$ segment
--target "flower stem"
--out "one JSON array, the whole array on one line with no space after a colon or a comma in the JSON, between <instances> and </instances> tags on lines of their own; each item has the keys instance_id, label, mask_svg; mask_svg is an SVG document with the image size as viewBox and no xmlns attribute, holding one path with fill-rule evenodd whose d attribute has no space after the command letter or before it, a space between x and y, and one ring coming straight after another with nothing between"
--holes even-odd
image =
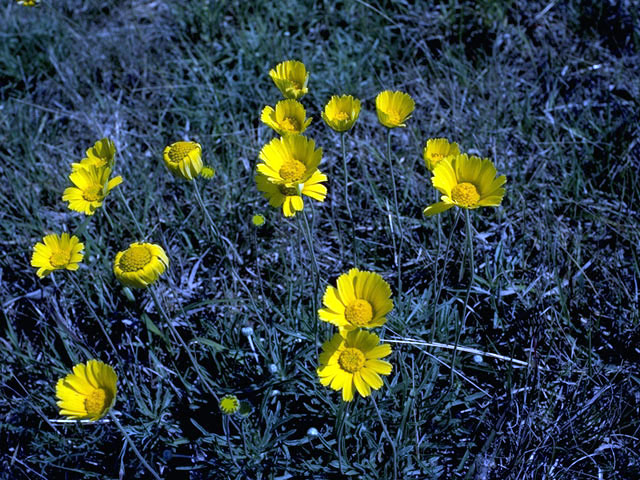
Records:
<instances>
[{"instance_id":1,"label":"flower stem","mask_svg":"<svg viewBox=\"0 0 640 480\"><path fill-rule=\"evenodd\" d=\"M230 455L233 462L237 468L241 469L240 465L238 464L234 454L230 438L229 418L228 415L223 415L223 429L225 434Z\"/></svg>"},{"instance_id":2,"label":"flower stem","mask_svg":"<svg viewBox=\"0 0 640 480\"><path fill-rule=\"evenodd\" d=\"M354 266L359 267L358 250L358 240L356 234L355 225L351 209L348 188L348 179L349 181L348 173L346 152L345 137L346 133L342 132L340 135L344 174L344 186L345 204L349 218L352 230L353 244Z\"/></svg>"},{"instance_id":3,"label":"flower stem","mask_svg":"<svg viewBox=\"0 0 640 480\"><path fill-rule=\"evenodd\" d=\"M397 190L391 153L391 129L388 129L387 136L387 155L391 176L393 193L394 207L394 211L396 218L397 228L399 235L399 245L396 246L395 236L393 230L393 222L392 225L392 231L391 233L394 252L394 259L396 263L398 280L397 295L399 295L402 290L402 275L401 266L402 262L401 258L402 254L403 232L402 224L400 216L397 195Z\"/></svg>"},{"instance_id":4,"label":"flower stem","mask_svg":"<svg viewBox=\"0 0 640 480\"><path fill-rule=\"evenodd\" d=\"M155 479L160 480L161 478L155 471L148 463L141 454L115 415L112 410L109 414L114 423L123 435L144 467L150 472Z\"/></svg>"},{"instance_id":5,"label":"flower stem","mask_svg":"<svg viewBox=\"0 0 640 480\"><path fill-rule=\"evenodd\" d=\"M215 240L221 243L221 239L220 234L214 222L204 204L204 202L201 196L197 181L197 179L194 179L193 182L196 199L199 205L202 210L206 220L209 224Z\"/></svg>"},{"instance_id":6,"label":"flower stem","mask_svg":"<svg viewBox=\"0 0 640 480\"><path fill-rule=\"evenodd\" d=\"M306 215L303 210L299 215L302 219L299 223L307 244L312 262L313 276L312 310L312 313L310 317L312 319L315 342L316 356L318 353L319 323L317 319L317 296L319 288L319 271L312 240L312 236L310 226Z\"/></svg>"},{"instance_id":7,"label":"flower stem","mask_svg":"<svg viewBox=\"0 0 640 480\"><path fill-rule=\"evenodd\" d=\"M471 288L473 284L475 267L474 260L473 240L472 233L472 228L469 209L465 209L465 222L466 230L467 252L469 263L470 276L463 307L462 312L456 327L456 333L452 359L450 383L453 384L455 369L455 365L460 337L464 330L466 320Z\"/></svg>"},{"instance_id":8,"label":"flower stem","mask_svg":"<svg viewBox=\"0 0 640 480\"><path fill-rule=\"evenodd\" d=\"M137 219L124 196L121 189L117 189L120 198L130 216L133 221L137 231L140 236L140 240L144 240L145 236L141 227Z\"/></svg>"},{"instance_id":9,"label":"flower stem","mask_svg":"<svg viewBox=\"0 0 640 480\"><path fill-rule=\"evenodd\" d=\"M382 417L376 402L375 397L375 393L372 392L371 399L379 419L384 432L388 439L391 447L393 456L394 480L397 480L397 457L396 450L394 442L391 437Z\"/></svg>"}]
</instances>

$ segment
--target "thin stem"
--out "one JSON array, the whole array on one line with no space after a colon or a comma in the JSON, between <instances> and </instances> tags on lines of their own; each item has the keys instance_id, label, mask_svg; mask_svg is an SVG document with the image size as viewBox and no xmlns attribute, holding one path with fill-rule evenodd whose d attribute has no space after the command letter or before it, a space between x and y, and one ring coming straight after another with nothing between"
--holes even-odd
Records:
<instances>
[{"instance_id":1,"label":"thin stem","mask_svg":"<svg viewBox=\"0 0 640 480\"><path fill-rule=\"evenodd\" d=\"M236 459L234 455L233 450L230 439L229 419L228 415L225 414L223 417L223 429L225 434L230 455L233 462L236 466L236 467L240 469L241 468Z\"/></svg>"},{"instance_id":2,"label":"thin stem","mask_svg":"<svg viewBox=\"0 0 640 480\"><path fill-rule=\"evenodd\" d=\"M215 239L222 244L220 234L207 209L206 208L203 200L200 193L197 181L197 179L194 179L193 182L196 199L199 205L202 210L206 220L208 222Z\"/></svg>"},{"instance_id":3,"label":"thin stem","mask_svg":"<svg viewBox=\"0 0 640 480\"><path fill-rule=\"evenodd\" d=\"M336 432L337 438L336 438L338 450L338 459L340 474L344 475L342 468L342 455L343 435L345 420L345 415L348 404L345 402L341 402L339 408L338 413L336 417ZM349 464L345 460L345 464Z\"/></svg>"},{"instance_id":4,"label":"thin stem","mask_svg":"<svg viewBox=\"0 0 640 480\"><path fill-rule=\"evenodd\" d=\"M167 324L173 335L179 342L182 346L187 354L195 370L198 377L199 377L203 384L216 400L216 401L220 401L214 390L210 387L208 381L201 373L201 367L195 358L192 354L184 340L175 327L172 322L161 303L153 286L148 287L157 309Z\"/></svg>"},{"instance_id":5,"label":"thin stem","mask_svg":"<svg viewBox=\"0 0 640 480\"><path fill-rule=\"evenodd\" d=\"M398 296L402 290L402 273L401 266L402 262L401 258L402 254L403 232L401 217L400 218L396 185L393 164L391 154L391 129L388 129L387 136L387 155L392 183L394 206L394 211L396 218L398 234L399 234L399 244L397 250L396 247L395 236L392 230L392 240L394 251L394 258L397 267L398 283L397 292Z\"/></svg>"},{"instance_id":6,"label":"thin stem","mask_svg":"<svg viewBox=\"0 0 640 480\"><path fill-rule=\"evenodd\" d=\"M372 393L371 398L375 409L379 419L384 432L388 439L392 450L393 456L394 480L397 480L397 455L395 446L394 442L391 437L377 405L375 398L375 393Z\"/></svg>"},{"instance_id":7,"label":"thin stem","mask_svg":"<svg viewBox=\"0 0 640 480\"><path fill-rule=\"evenodd\" d=\"M472 229L469 209L465 209L465 216L467 248L467 253L469 261L470 278L465 297L464 304L461 315L457 323L456 334L452 358L451 375L450 380L452 385L454 376L455 365L459 342L461 335L464 330L471 289L473 284L475 267L474 260Z\"/></svg>"},{"instance_id":8,"label":"thin stem","mask_svg":"<svg viewBox=\"0 0 640 480\"><path fill-rule=\"evenodd\" d=\"M135 216L123 194L122 190L119 187L117 190L120 198L130 216L133 221L141 240L145 239L144 233L138 221L136 216Z\"/></svg>"},{"instance_id":9,"label":"thin stem","mask_svg":"<svg viewBox=\"0 0 640 480\"><path fill-rule=\"evenodd\" d=\"M110 411L110 416L114 423L123 435L144 467L150 472L155 479L160 480L161 478L143 457L115 415L113 411Z\"/></svg>"},{"instance_id":10,"label":"thin stem","mask_svg":"<svg viewBox=\"0 0 640 480\"><path fill-rule=\"evenodd\" d=\"M93 316L112 349L115 355L118 356L118 352L110 337L107 333L105 328L100 318L88 299L83 290L73 277L72 273L69 277L72 283L80 295L91 312Z\"/></svg>"},{"instance_id":11,"label":"thin stem","mask_svg":"<svg viewBox=\"0 0 640 480\"><path fill-rule=\"evenodd\" d=\"M306 215L303 210L299 215L302 219L299 223L309 250L312 263L314 286L312 296L312 313L310 318L312 319L315 342L316 356L318 353L319 323L317 319L317 296L319 288L319 270L313 245L310 226Z\"/></svg>"},{"instance_id":12,"label":"thin stem","mask_svg":"<svg viewBox=\"0 0 640 480\"><path fill-rule=\"evenodd\" d=\"M358 250L358 241L355 230L355 225L351 209L348 188L348 184L349 178L348 173L346 152L345 137L346 133L342 132L340 136L341 138L341 145L344 174L344 186L345 204L349 218L352 230L353 244L354 266L359 267Z\"/></svg>"}]
</instances>

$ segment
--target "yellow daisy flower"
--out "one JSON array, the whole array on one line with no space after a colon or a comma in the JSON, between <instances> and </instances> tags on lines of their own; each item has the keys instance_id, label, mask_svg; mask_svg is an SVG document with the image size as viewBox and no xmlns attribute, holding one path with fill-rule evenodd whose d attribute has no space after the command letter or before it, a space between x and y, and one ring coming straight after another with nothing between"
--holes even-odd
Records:
<instances>
[{"instance_id":1,"label":"yellow daisy flower","mask_svg":"<svg viewBox=\"0 0 640 480\"><path fill-rule=\"evenodd\" d=\"M287 99L277 102L275 109L270 106L265 106L261 115L261 121L270 127L282 136L300 134L304 132L311 122L312 118L306 118L306 112L302 104L296 100L292 99Z\"/></svg>"},{"instance_id":2,"label":"yellow daisy flower","mask_svg":"<svg viewBox=\"0 0 640 480\"><path fill-rule=\"evenodd\" d=\"M423 150L423 157L427 168L431 171L435 168L436 164L443 159L452 156L456 156L460 154L460 150L458 144L454 142L450 143L446 138L432 138L427 141Z\"/></svg>"},{"instance_id":3,"label":"yellow daisy flower","mask_svg":"<svg viewBox=\"0 0 640 480\"><path fill-rule=\"evenodd\" d=\"M354 330L343 336L336 334L322 345L323 352L319 356L319 365L317 373L323 386L328 386L337 391L342 389L342 399L348 402L353 400L354 385L361 396L365 397L371 395L371 389L377 390L384 385L380 375L389 375L392 369L392 365L388 361L379 360L391 354L391 346L387 344L380 344L379 336L362 330Z\"/></svg>"},{"instance_id":4,"label":"yellow daisy flower","mask_svg":"<svg viewBox=\"0 0 640 480\"><path fill-rule=\"evenodd\" d=\"M178 141L164 148L163 157L165 164L171 173L177 177L181 177L189 181L200 174L203 167L203 163L201 157L202 150L200 144L190 141Z\"/></svg>"},{"instance_id":5,"label":"yellow daisy flower","mask_svg":"<svg viewBox=\"0 0 640 480\"><path fill-rule=\"evenodd\" d=\"M376 109L378 118L381 124L389 128L406 127L405 122L411 115L415 108L415 101L407 94L400 91L396 91L392 92L387 90L379 93L376 98Z\"/></svg>"},{"instance_id":6,"label":"yellow daisy flower","mask_svg":"<svg viewBox=\"0 0 640 480\"><path fill-rule=\"evenodd\" d=\"M73 368L73 372L58 380L56 387L57 404L60 408L60 415L64 415L72 419L87 419L95 421L103 417L113 406L117 392L117 375L112 367L98 360L93 359L84 364L78 364Z\"/></svg>"},{"instance_id":7,"label":"yellow daisy flower","mask_svg":"<svg viewBox=\"0 0 640 480\"><path fill-rule=\"evenodd\" d=\"M326 124L336 132L344 132L352 128L358 118L361 108L361 101L350 95L335 96L334 94L326 105L322 114L322 117Z\"/></svg>"},{"instance_id":8,"label":"yellow daisy flower","mask_svg":"<svg viewBox=\"0 0 640 480\"><path fill-rule=\"evenodd\" d=\"M240 404L238 398L234 395L229 395L224 396L220 399L219 406L222 412L227 415L231 415L235 413L239 410Z\"/></svg>"},{"instance_id":9,"label":"yellow daisy flower","mask_svg":"<svg viewBox=\"0 0 640 480\"><path fill-rule=\"evenodd\" d=\"M309 74L306 70L305 66L301 61L289 60L278 64L274 69L270 70L269 74L272 79L285 98L294 99L298 99L305 95L308 91L307 85L308 85Z\"/></svg>"},{"instance_id":10,"label":"yellow daisy flower","mask_svg":"<svg viewBox=\"0 0 640 480\"><path fill-rule=\"evenodd\" d=\"M113 141L107 138L103 138L95 143L93 147L87 149L86 154L87 156L78 163L72 163L72 169L76 170L79 168L85 168L89 166L103 167L105 166L113 169L116 150Z\"/></svg>"},{"instance_id":11,"label":"yellow daisy flower","mask_svg":"<svg viewBox=\"0 0 640 480\"><path fill-rule=\"evenodd\" d=\"M62 235L52 234L43 237L43 243L38 242L34 246L31 261L31 265L38 268L37 273L38 277L42 278L55 270L62 269L74 271L78 269L78 265L82 260L84 255L80 252L84 249L84 244L79 241L78 237L69 235L69 233L62 233Z\"/></svg>"},{"instance_id":12,"label":"yellow daisy flower","mask_svg":"<svg viewBox=\"0 0 640 480\"><path fill-rule=\"evenodd\" d=\"M337 288L330 285L327 288L323 297L323 303L326 308L319 309L318 314L320 319L338 326L341 334L345 335L349 331L361 328L373 328L383 325L386 321L386 316L393 308L393 302L391 298L391 289L388 283L378 274L373 272L363 271L354 268L339 276L337 280Z\"/></svg>"},{"instance_id":13,"label":"yellow daisy flower","mask_svg":"<svg viewBox=\"0 0 640 480\"><path fill-rule=\"evenodd\" d=\"M216 172L214 168L210 166L203 166L203 167L200 173L201 177L202 177L208 180L214 177Z\"/></svg>"},{"instance_id":14,"label":"yellow daisy flower","mask_svg":"<svg viewBox=\"0 0 640 480\"><path fill-rule=\"evenodd\" d=\"M69 202L68 208L72 210L85 213L87 215L93 215L97 208L101 207L104 200L111 190L122 182L122 177L119 176L109 179L111 172L111 168L105 166L99 167L89 166L77 169L70 174L69 178L75 186L66 188L63 194L62 200Z\"/></svg>"},{"instance_id":15,"label":"yellow daisy flower","mask_svg":"<svg viewBox=\"0 0 640 480\"><path fill-rule=\"evenodd\" d=\"M139 243L133 242L127 250L118 252L115 258L113 269L115 275L122 284L129 287L140 288L144 288L156 281L169 265L169 260L163 248L159 245L147 243Z\"/></svg>"},{"instance_id":16,"label":"yellow daisy flower","mask_svg":"<svg viewBox=\"0 0 640 480\"><path fill-rule=\"evenodd\" d=\"M304 183L291 186L271 182L265 175L258 173L255 178L257 188L261 191L272 207L277 208L282 207L284 215L287 217L295 216L296 212L303 210L304 204L301 195L305 195L324 203L328 189L321 183L327 181L327 176L323 174L318 170L316 170Z\"/></svg>"},{"instance_id":17,"label":"yellow daisy flower","mask_svg":"<svg viewBox=\"0 0 640 480\"><path fill-rule=\"evenodd\" d=\"M315 142L300 135L293 135L281 138L275 138L263 147L259 154L259 158L264 162L257 165L258 172L264 174L272 183L293 186L306 182L317 169L322 157L322 148L315 150Z\"/></svg>"},{"instance_id":18,"label":"yellow daisy flower","mask_svg":"<svg viewBox=\"0 0 640 480\"><path fill-rule=\"evenodd\" d=\"M424 214L430 216L447 210L455 206L469 209L473 209L483 206L499 206L504 196L505 191L502 187L506 182L506 177L502 175L496 178L497 172L495 167L489 158L483 159L465 154L454 156L438 162L433 171L432 185L442 193L441 201L425 208Z\"/></svg>"}]
</instances>

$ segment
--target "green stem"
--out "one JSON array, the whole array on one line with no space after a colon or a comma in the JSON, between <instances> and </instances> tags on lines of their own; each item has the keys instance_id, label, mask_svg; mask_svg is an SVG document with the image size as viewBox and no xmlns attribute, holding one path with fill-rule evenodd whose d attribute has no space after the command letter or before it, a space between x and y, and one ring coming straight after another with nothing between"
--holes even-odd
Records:
<instances>
[{"instance_id":1,"label":"green stem","mask_svg":"<svg viewBox=\"0 0 640 480\"><path fill-rule=\"evenodd\" d=\"M155 479L160 480L161 478L155 471L147 462L141 454L115 415L113 411L111 411L110 416L114 423L123 435L130 446L142 464L151 474Z\"/></svg>"},{"instance_id":2,"label":"green stem","mask_svg":"<svg viewBox=\"0 0 640 480\"><path fill-rule=\"evenodd\" d=\"M379 419L384 432L388 439L391 447L393 456L394 480L397 480L397 455L395 446L394 442L391 437L377 405L375 398L375 393L372 393L371 398L375 409Z\"/></svg>"},{"instance_id":3,"label":"green stem","mask_svg":"<svg viewBox=\"0 0 640 480\"><path fill-rule=\"evenodd\" d=\"M122 191L119 187L117 190L120 198L130 216L133 221L137 231L140 236L140 240L144 240L145 236L143 231L136 217L130 207L129 204L125 198Z\"/></svg>"},{"instance_id":4,"label":"green stem","mask_svg":"<svg viewBox=\"0 0 640 480\"><path fill-rule=\"evenodd\" d=\"M401 268L402 260L401 258L402 254L403 232L402 223L399 211L396 182L395 181L394 168L391 155L391 129L388 129L387 140L387 155L392 183L394 206L394 212L396 217L397 227L399 238L399 244L396 249L395 235L393 231L393 222L391 223L392 227L392 232L391 232L393 248L394 248L394 259L396 263L397 269L398 280L397 295L400 295L402 288L402 272Z\"/></svg>"},{"instance_id":5,"label":"green stem","mask_svg":"<svg viewBox=\"0 0 640 480\"><path fill-rule=\"evenodd\" d=\"M341 146L343 163L344 177L344 186L345 204L349 218L352 230L353 244L354 266L359 267L358 250L358 239L356 235L355 226L351 209L348 188L348 184L349 178L348 173L346 152L345 137L346 133L342 132L340 136L341 138Z\"/></svg>"},{"instance_id":6,"label":"green stem","mask_svg":"<svg viewBox=\"0 0 640 480\"><path fill-rule=\"evenodd\" d=\"M316 355L318 354L319 324L317 317L317 296L319 288L319 271L312 240L312 236L310 226L306 215L304 211L299 213L299 215L302 219L299 223L307 244L312 262L313 276L313 284L314 284L312 296L312 313L310 317L313 323L313 328L315 341Z\"/></svg>"},{"instance_id":7,"label":"green stem","mask_svg":"<svg viewBox=\"0 0 640 480\"><path fill-rule=\"evenodd\" d=\"M241 469L240 465L238 464L233 452L233 449L231 443L230 436L229 419L228 415L224 414L223 417L223 429L225 434L230 455L233 462L237 468Z\"/></svg>"},{"instance_id":8,"label":"green stem","mask_svg":"<svg viewBox=\"0 0 640 480\"><path fill-rule=\"evenodd\" d=\"M212 232L214 236L214 239L221 243L221 239L220 234L208 211L205 206L204 202L201 196L197 181L197 179L194 179L193 182L196 199L199 205L202 210L206 220L208 222Z\"/></svg>"},{"instance_id":9,"label":"green stem","mask_svg":"<svg viewBox=\"0 0 640 480\"><path fill-rule=\"evenodd\" d=\"M465 209L465 216L467 248L467 253L469 261L469 266L470 274L469 283L467 288L462 312L457 324L452 360L450 381L452 385L455 372L455 365L459 342L461 335L464 331L471 289L473 284L475 270L473 244L472 229L469 209Z\"/></svg>"},{"instance_id":10,"label":"green stem","mask_svg":"<svg viewBox=\"0 0 640 480\"><path fill-rule=\"evenodd\" d=\"M156 307L174 336L182 346L187 354L193 366L198 377L202 383L217 401L220 401L214 390L209 385L209 381L201 374L201 367L189 349L186 343L173 324L161 303L153 286L149 286L148 288L155 303Z\"/></svg>"}]
</instances>

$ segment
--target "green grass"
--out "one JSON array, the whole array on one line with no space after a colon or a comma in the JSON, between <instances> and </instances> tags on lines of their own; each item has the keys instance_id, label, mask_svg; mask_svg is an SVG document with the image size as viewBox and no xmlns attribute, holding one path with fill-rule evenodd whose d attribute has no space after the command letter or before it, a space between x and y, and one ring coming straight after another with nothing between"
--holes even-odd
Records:
<instances>
[{"instance_id":1,"label":"green grass","mask_svg":"<svg viewBox=\"0 0 640 480\"><path fill-rule=\"evenodd\" d=\"M471 153L491 158L508 178L503 206L473 211L476 275L461 345L526 361L530 367L459 351L451 383L452 350L394 343L393 371L375 398L398 455L398 478L627 479L640 477L640 428L638 202L640 99L639 17L632 5L605 2L311 1L253 2L228 1L132 2L50 1L32 10L10 2L0 7L0 260L1 335L0 340L0 439L0 478L150 478L113 423L58 423L54 385L74 364L96 357L114 366L119 376L116 410L122 424L148 462L166 478L393 478L392 451L370 397L344 405L339 395L317 382L311 259L296 219L286 220L264 200L252 181L259 149L275 135L259 122L261 107L281 99L267 72L283 59L301 59L311 72L310 93L301 100L314 120L306 133L324 149L322 169L329 177L327 202L305 201L319 264L321 289L351 267L351 226L344 204L339 136L324 126L319 113L331 94L350 93L364 101L360 119L347 137L351 206L362 250L360 266L380 273L393 287L395 307L381 335L453 345L469 279L463 255L466 240L463 217L456 224L453 210L426 220L421 211L436 198L420 153L428 137L446 136ZM172 265L154 288L201 370L196 371L184 347L174 339L148 292L138 291L129 300L111 272L114 254L140 238L120 196L112 193L96 214L82 235L87 255L78 273L58 272L40 281L29 263L32 247L47 232L73 231L84 219L60 201L70 168L99 137L112 137L118 149L116 172L125 178L120 188L150 241L163 245ZM386 132L375 116L375 96L383 89L402 89L417 101L407 128L392 131L393 160L403 227L403 290L398 292L387 212L394 207L386 154ZM200 184L208 211L237 255L211 241L191 184L171 178L161 161L164 146L184 137L198 141L217 176ZM250 415L231 419L227 436L215 396L233 393L252 407ZM253 213L264 213L268 223L258 230L250 223ZM320 326L322 340L334 329Z\"/></svg>"}]
</instances>

